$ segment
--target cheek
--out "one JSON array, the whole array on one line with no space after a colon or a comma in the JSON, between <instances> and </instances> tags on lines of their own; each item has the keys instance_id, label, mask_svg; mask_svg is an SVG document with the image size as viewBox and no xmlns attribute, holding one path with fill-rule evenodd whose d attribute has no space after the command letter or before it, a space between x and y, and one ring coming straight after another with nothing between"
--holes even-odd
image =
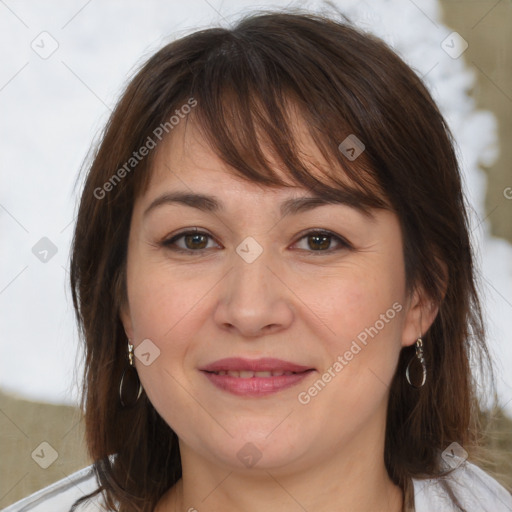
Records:
<instances>
[{"instance_id":1,"label":"cheek","mask_svg":"<svg viewBox=\"0 0 512 512\"><path fill-rule=\"evenodd\" d=\"M196 276L195 280L182 278L184 274L155 265L133 274L130 302L136 349L137 354L137 344L148 338L156 346L158 355L147 367L142 360L136 360L136 366L142 385L152 404L169 425L182 431L186 430L187 426L179 428L180 422L170 411L179 410L190 410L199 415L190 396L191 385L187 371L187 357L193 352L198 326L203 321L200 317L202 301L209 287ZM173 404L172 410L168 404Z\"/></svg>"},{"instance_id":2,"label":"cheek","mask_svg":"<svg viewBox=\"0 0 512 512\"><path fill-rule=\"evenodd\" d=\"M333 350L342 349L348 345L362 333L361 338L364 339L364 333L370 330L375 334L375 327L385 339L399 331L401 324L401 316L397 310L402 308L404 299L403 281L399 273L386 266L380 266L373 269L368 267L358 271L351 269L341 275L328 277L318 282L313 286L309 286L308 303L328 330L329 334L326 339Z\"/></svg>"},{"instance_id":3,"label":"cheek","mask_svg":"<svg viewBox=\"0 0 512 512\"><path fill-rule=\"evenodd\" d=\"M133 274L130 302L136 356L138 344L149 338L152 356L148 366L142 358L136 358L136 367L143 387L153 405L170 425L173 418L168 417L170 403L178 404L181 410L193 407L182 387L189 388L187 369L187 356L192 353L198 324L202 321L199 317L201 300L205 293L201 286L193 286L192 282L185 285L175 277L177 272L165 271L157 266Z\"/></svg>"},{"instance_id":4,"label":"cheek","mask_svg":"<svg viewBox=\"0 0 512 512\"><path fill-rule=\"evenodd\" d=\"M180 338L186 337L187 333L182 330L193 324L201 308L201 304L209 290L213 285L213 279L203 276L198 277L198 272L190 273L184 273L182 269L160 262L153 265L149 264L134 269L130 283L130 306L136 339L150 338L157 344L163 344L165 340L173 339L173 332L180 332Z\"/></svg>"},{"instance_id":5,"label":"cheek","mask_svg":"<svg viewBox=\"0 0 512 512\"><path fill-rule=\"evenodd\" d=\"M315 292L313 310L322 312L322 322L329 327L329 335L320 337L319 344L323 344L324 366L319 369L318 379L299 391L298 402L310 412L309 418L321 417L327 408L332 411L333 429L340 432L351 432L370 418L381 406L386 396L395 371L401 346L400 342L403 319L403 305L404 297L400 275L394 275L376 268L371 272L367 267L366 272L351 272L350 277L326 280L323 287L323 293Z\"/></svg>"},{"instance_id":6,"label":"cheek","mask_svg":"<svg viewBox=\"0 0 512 512\"><path fill-rule=\"evenodd\" d=\"M393 272L393 265L380 265L373 268L365 267L365 272L357 272L353 269L342 279L328 279L323 284L323 293L315 292L315 310L322 312L322 320L329 328L329 334L322 339L327 357L319 377L325 376L324 381L329 381L325 388L319 385L323 397L315 400L318 405L332 401L346 410L354 407L363 414L363 408L368 407L368 413L382 400L393 377L401 347L401 332L403 323L404 283L400 272Z\"/></svg>"}]
</instances>

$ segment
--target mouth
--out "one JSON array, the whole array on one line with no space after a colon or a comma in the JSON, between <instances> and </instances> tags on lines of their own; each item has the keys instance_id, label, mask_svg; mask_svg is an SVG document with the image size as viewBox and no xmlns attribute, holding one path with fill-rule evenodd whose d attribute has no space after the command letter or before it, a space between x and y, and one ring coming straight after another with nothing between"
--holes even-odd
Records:
<instances>
[{"instance_id":1,"label":"mouth","mask_svg":"<svg viewBox=\"0 0 512 512\"><path fill-rule=\"evenodd\" d=\"M200 368L200 370L210 372L235 372L240 375L233 374L233 376L239 376L249 378L254 376L243 372L261 373L268 372L273 373L277 376L287 373L301 373L301 372L314 369L312 367L276 358L270 358L250 359L239 357L232 357L218 360ZM261 377L269 376L265 374Z\"/></svg>"},{"instance_id":2,"label":"mouth","mask_svg":"<svg viewBox=\"0 0 512 512\"><path fill-rule=\"evenodd\" d=\"M218 371L212 371L206 373L212 373L216 375L221 375L223 376L227 375L231 377L247 379L255 377L260 378L278 377L285 375L294 375L305 372L296 372L279 370L265 371L236 370L222 370ZM304 371L313 371L312 369Z\"/></svg>"},{"instance_id":3,"label":"mouth","mask_svg":"<svg viewBox=\"0 0 512 512\"><path fill-rule=\"evenodd\" d=\"M217 361L200 369L200 370L215 387L231 394L247 397L261 397L281 391L296 385L316 370L313 368L282 360L270 358L265 358L257 360L253 360L238 358L230 358Z\"/></svg>"}]
</instances>

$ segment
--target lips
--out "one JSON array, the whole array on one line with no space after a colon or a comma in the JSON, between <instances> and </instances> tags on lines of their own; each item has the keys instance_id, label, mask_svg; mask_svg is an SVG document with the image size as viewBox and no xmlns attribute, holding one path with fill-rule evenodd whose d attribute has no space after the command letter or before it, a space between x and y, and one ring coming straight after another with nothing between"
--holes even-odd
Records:
<instances>
[{"instance_id":1,"label":"lips","mask_svg":"<svg viewBox=\"0 0 512 512\"><path fill-rule=\"evenodd\" d=\"M309 370L314 370L314 368L275 358L262 358L254 360L242 358L227 358L218 360L203 367L199 370L210 372L238 372L240 377L245 378L253 376L242 372L251 372L255 373L264 372L273 372L277 375L282 375L286 373L300 373ZM232 376L236 376L234 373Z\"/></svg>"},{"instance_id":2,"label":"lips","mask_svg":"<svg viewBox=\"0 0 512 512\"><path fill-rule=\"evenodd\" d=\"M207 365L200 369L210 382L219 389L235 395L249 397L260 397L272 394L298 384L316 369L276 358L265 358L254 360L239 358L226 358Z\"/></svg>"},{"instance_id":3,"label":"lips","mask_svg":"<svg viewBox=\"0 0 512 512\"><path fill-rule=\"evenodd\" d=\"M292 375L299 372L284 371L280 370L264 371L260 371L240 370L242 371L232 370L227 371L223 370L212 372L218 375L227 375L232 377L245 378L259 377L263 378L267 377L273 377L285 375Z\"/></svg>"}]
</instances>

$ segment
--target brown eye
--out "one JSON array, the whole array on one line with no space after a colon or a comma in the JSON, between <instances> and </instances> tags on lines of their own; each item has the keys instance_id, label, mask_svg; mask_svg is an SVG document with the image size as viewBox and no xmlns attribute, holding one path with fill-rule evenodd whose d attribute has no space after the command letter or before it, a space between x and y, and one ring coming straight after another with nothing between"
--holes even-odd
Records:
<instances>
[{"instance_id":1,"label":"brown eye","mask_svg":"<svg viewBox=\"0 0 512 512\"><path fill-rule=\"evenodd\" d=\"M205 249L208 242L207 236L203 234L189 234L183 236L185 243L187 249Z\"/></svg>"},{"instance_id":2,"label":"brown eye","mask_svg":"<svg viewBox=\"0 0 512 512\"><path fill-rule=\"evenodd\" d=\"M308 235L308 244L310 248L315 249L319 249L324 250L328 249L331 243L331 237L327 235Z\"/></svg>"},{"instance_id":3,"label":"brown eye","mask_svg":"<svg viewBox=\"0 0 512 512\"><path fill-rule=\"evenodd\" d=\"M295 245L299 244L302 240L302 247L298 247L302 250L313 252L331 252L343 249L350 249L351 245L341 237L330 232L316 231L311 231L305 234ZM333 248L333 244L338 247Z\"/></svg>"},{"instance_id":4,"label":"brown eye","mask_svg":"<svg viewBox=\"0 0 512 512\"><path fill-rule=\"evenodd\" d=\"M329 232L317 231L311 231L300 238L294 245L302 245L299 249L312 253L332 252L344 249L350 249L353 247L345 240L339 236ZM179 252L191 253L195 252L199 253L215 246L208 246L209 241L213 241L212 236L206 232L196 231L187 231L176 235L169 239L162 242L161 245L171 250Z\"/></svg>"},{"instance_id":5,"label":"brown eye","mask_svg":"<svg viewBox=\"0 0 512 512\"><path fill-rule=\"evenodd\" d=\"M172 250L186 252L199 252L208 248L208 241L213 238L207 232L193 231L187 231L179 234L169 239L162 242L162 245Z\"/></svg>"}]
</instances>

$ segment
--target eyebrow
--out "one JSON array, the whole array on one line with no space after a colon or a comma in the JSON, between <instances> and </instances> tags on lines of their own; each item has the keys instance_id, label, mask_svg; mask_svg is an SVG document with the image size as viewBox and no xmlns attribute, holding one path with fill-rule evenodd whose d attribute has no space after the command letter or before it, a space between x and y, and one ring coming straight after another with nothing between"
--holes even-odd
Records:
<instances>
[{"instance_id":1,"label":"eyebrow","mask_svg":"<svg viewBox=\"0 0 512 512\"><path fill-rule=\"evenodd\" d=\"M216 213L221 213L224 209L221 201L217 198L213 196L182 191L175 191L162 194L152 201L143 214L144 218L152 211L163 205L172 204L180 204L195 208L205 212ZM311 210L324 205L338 204L346 205L357 210L371 220L375 220L374 215L368 210L357 204L354 199L349 200L350 195L344 193L340 197L335 199L318 196L308 196L288 199L282 202L280 206L281 217L283 218L290 215L294 215Z\"/></svg>"}]
</instances>

